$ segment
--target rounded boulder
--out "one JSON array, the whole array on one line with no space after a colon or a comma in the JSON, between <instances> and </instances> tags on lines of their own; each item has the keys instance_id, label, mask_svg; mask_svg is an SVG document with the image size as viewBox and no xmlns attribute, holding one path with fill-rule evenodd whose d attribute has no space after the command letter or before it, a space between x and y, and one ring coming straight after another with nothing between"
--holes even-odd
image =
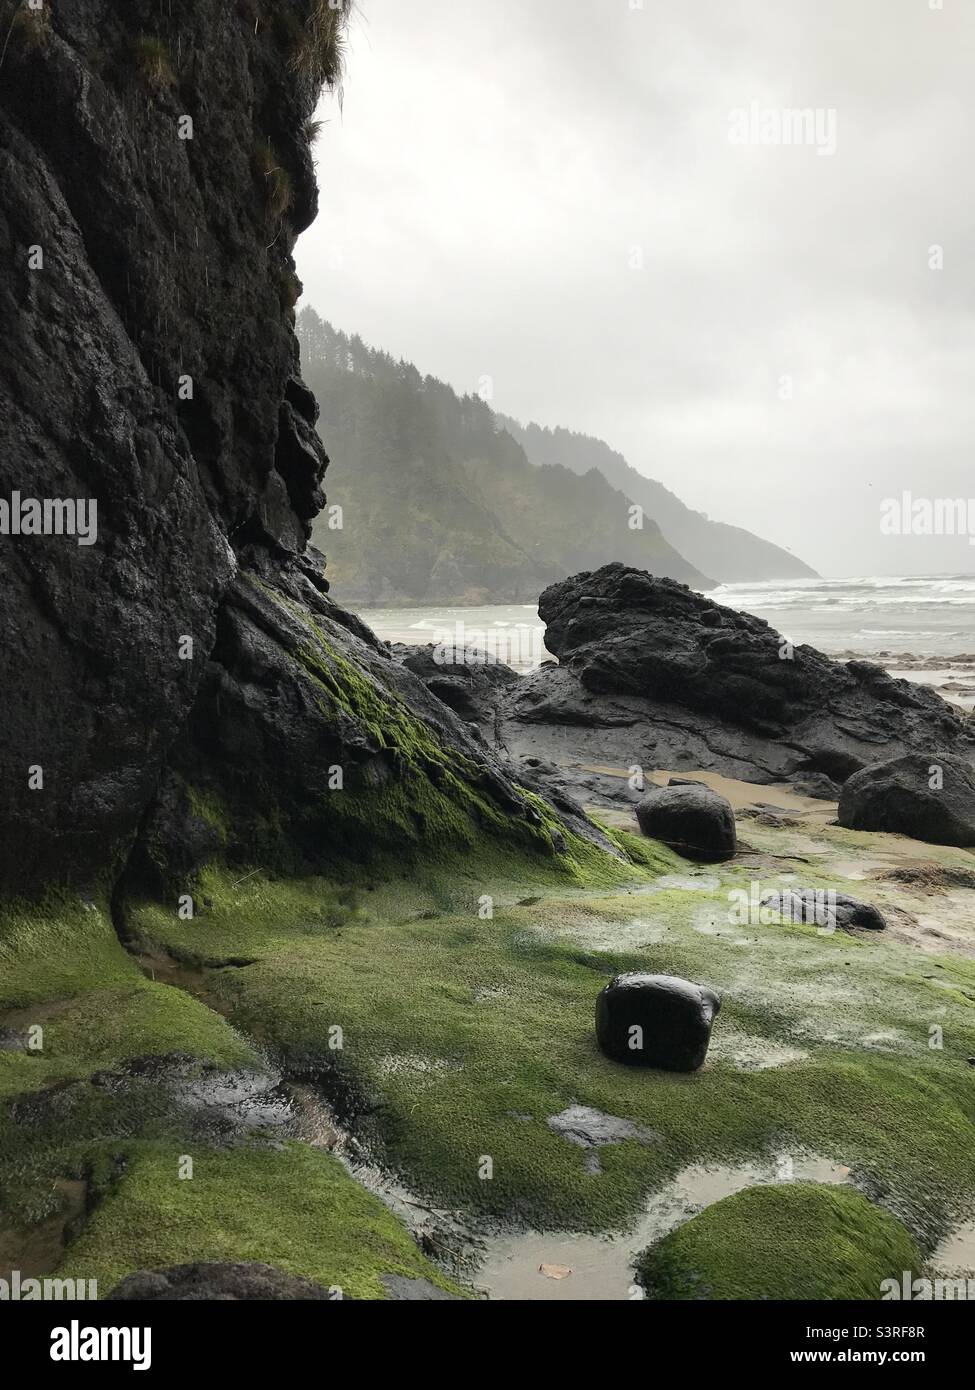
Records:
<instances>
[{"instance_id":1,"label":"rounded boulder","mask_svg":"<svg viewBox=\"0 0 975 1390\"><path fill-rule=\"evenodd\" d=\"M706 1058L714 1019L720 1007L720 998L708 988L676 977L633 972L617 976L599 994L596 1007L596 1031L599 1047L606 1056L622 1064L691 1073L700 1068Z\"/></svg>"},{"instance_id":2,"label":"rounded boulder","mask_svg":"<svg viewBox=\"0 0 975 1390\"><path fill-rule=\"evenodd\" d=\"M850 829L897 833L929 843L962 847L975 847L975 772L968 761L935 753L928 755L913 754L872 764L853 775L842 787L837 818L840 825Z\"/></svg>"},{"instance_id":3,"label":"rounded boulder","mask_svg":"<svg viewBox=\"0 0 975 1390\"><path fill-rule=\"evenodd\" d=\"M636 807L637 820L644 835L662 842L686 857L702 862L716 862L733 858L737 851L737 835L733 808L726 798L705 785L690 782L651 789Z\"/></svg>"}]
</instances>

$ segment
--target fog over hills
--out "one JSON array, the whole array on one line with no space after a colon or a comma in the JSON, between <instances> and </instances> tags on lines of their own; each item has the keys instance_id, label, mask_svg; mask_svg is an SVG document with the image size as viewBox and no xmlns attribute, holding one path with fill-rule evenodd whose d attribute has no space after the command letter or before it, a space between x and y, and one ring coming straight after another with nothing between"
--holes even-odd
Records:
<instances>
[{"instance_id":1,"label":"fog over hills","mask_svg":"<svg viewBox=\"0 0 975 1390\"><path fill-rule=\"evenodd\" d=\"M523 426L507 416L499 417L507 430L522 444L531 462L542 465L556 462L580 475L594 468L656 520L671 543L694 564L719 577L722 583L748 582L765 579L815 578L815 570L787 550L741 528L716 521L690 508L661 483L638 472L625 458L602 440L561 428L551 429L533 424Z\"/></svg>"},{"instance_id":2,"label":"fog over hills","mask_svg":"<svg viewBox=\"0 0 975 1390\"><path fill-rule=\"evenodd\" d=\"M315 522L315 540L328 555L333 592L345 602L371 605L441 603L534 602L545 587L569 574L616 559L703 588L713 587L714 576L690 563L667 542L653 518L634 515L632 502L594 468L583 476L558 464L535 467L485 402L475 396L458 396L451 387L335 329L306 308L298 321L304 369L323 409L319 426L334 461L328 475L329 508Z\"/></svg>"},{"instance_id":3,"label":"fog over hills","mask_svg":"<svg viewBox=\"0 0 975 1390\"><path fill-rule=\"evenodd\" d=\"M642 477L604 443L569 433L522 426L497 414L477 395L460 396L448 385L336 329L307 307L297 320L304 370L323 407L320 428L334 459L328 478L329 509L315 522L315 541L326 551L335 592L346 602L371 605L445 603L533 602L544 587L568 574L617 560L706 590L719 582L807 576L814 572L788 553L737 528L721 526L690 510L659 484Z\"/></svg>"}]
</instances>

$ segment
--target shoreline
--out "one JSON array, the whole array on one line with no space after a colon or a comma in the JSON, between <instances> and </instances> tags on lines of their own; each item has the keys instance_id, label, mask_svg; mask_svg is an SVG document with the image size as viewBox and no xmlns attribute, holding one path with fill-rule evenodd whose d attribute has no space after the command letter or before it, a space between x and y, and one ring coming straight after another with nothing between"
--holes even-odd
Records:
<instances>
[{"instance_id":1,"label":"shoreline","mask_svg":"<svg viewBox=\"0 0 975 1390\"><path fill-rule=\"evenodd\" d=\"M546 661L557 661L544 645L544 628L533 605L501 605L464 608L443 607L357 610L357 614L383 642L420 647L447 640L458 644L457 625L466 626L462 614L473 615L465 629L468 643L475 649L487 648L494 659L525 675ZM947 702L968 713L975 712L975 651L952 654L901 650L862 651L848 646L841 648L822 647L823 655L836 662L866 661L879 666L895 678L904 679L934 688ZM526 615L522 620L491 619L488 614L519 609Z\"/></svg>"}]
</instances>

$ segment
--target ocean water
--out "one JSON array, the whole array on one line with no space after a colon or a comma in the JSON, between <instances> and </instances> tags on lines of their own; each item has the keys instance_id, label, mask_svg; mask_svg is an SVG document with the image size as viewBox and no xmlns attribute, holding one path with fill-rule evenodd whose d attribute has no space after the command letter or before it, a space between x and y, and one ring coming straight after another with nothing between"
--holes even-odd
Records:
<instances>
[{"instance_id":1,"label":"ocean water","mask_svg":"<svg viewBox=\"0 0 975 1390\"><path fill-rule=\"evenodd\" d=\"M795 644L808 643L832 655L869 657L906 674L924 667L941 681L975 670L975 575L944 576L876 577L722 585L708 595L716 602L763 618ZM543 626L533 605L496 605L477 608L435 608L364 610L361 615L383 640L416 644L443 643L481 647L519 670L531 669L547 657Z\"/></svg>"},{"instance_id":2,"label":"ocean water","mask_svg":"<svg viewBox=\"0 0 975 1390\"><path fill-rule=\"evenodd\" d=\"M711 593L715 601L765 619L795 643L807 643L832 654L849 653L870 657L942 658L948 665L960 661L975 662L975 575L941 576L886 577L796 581L789 584L773 583L724 585Z\"/></svg>"}]
</instances>

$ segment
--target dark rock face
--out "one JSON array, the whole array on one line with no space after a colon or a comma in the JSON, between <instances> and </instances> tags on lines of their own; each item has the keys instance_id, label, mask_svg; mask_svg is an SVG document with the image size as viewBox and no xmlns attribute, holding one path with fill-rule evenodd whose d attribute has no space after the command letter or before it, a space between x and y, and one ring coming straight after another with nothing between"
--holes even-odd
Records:
<instances>
[{"instance_id":1,"label":"dark rock face","mask_svg":"<svg viewBox=\"0 0 975 1390\"><path fill-rule=\"evenodd\" d=\"M636 813L641 830L648 837L662 841L686 857L705 862L717 862L733 858L737 850L737 836L733 809L727 799L708 787L690 782L672 783L667 787L654 788L637 804Z\"/></svg>"},{"instance_id":2,"label":"dark rock face","mask_svg":"<svg viewBox=\"0 0 975 1390\"><path fill-rule=\"evenodd\" d=\"M889 759L864 768L844 785L839 804L838 822L847 828L899 833L931 843L965 847L975 846L975 774L967 761L940 753L927 753Z\"/></svg>"},{"instance_id":3,"label":"dark rock face","mask_svg":"<svg viewBox=\"0 0 975 1390\"><path fill-rule=\"evenodd\" d=\"M609 1058L627 1065L649 1067L681 1072L695 1071L703 1065L708 1050L713 1022L720 1007L720 999L710 989L675 977L632 972L618 976L598 995L596 1010L596 1033L600 1048Z\"/></svg>"},{"instance_id":4,"label":"dark rock face","mask_svg":"<svg viewBox=\"0 0 975 1390\"><path fill-rule=\"evenodd\" d=\"M272 1266L258 1263L200 1263L153 1271L141 1271L128 1276L106 1297L110 1300L127 1301L349 1301L340 1290L331 1291L308 1280ZM388 1273L380 1277L390 1301L464 1301L425 1280Z\"/></svg>"},{"instance_id":5,"label":"dark rock face","mask_svg":"<svg viewBox=\"0 0 975 1390\"><path fill-rule=\"evenodd\" d=\"M4 327L0 358L0 496L96 499L98 539L88 547L65 535L0 537L0 622L3 627L5 732L0 781L0 886L18 892L99 873L123 853L152 794L164 755L194 701L215 635L218 606L239 564L233 552L247 536L292 554L302 549L327 460L314 432L315 403L300 393L293 328L281 306L281 285L293 272L294 216L270 225L267 193L253 167L255 146L270 139L293 186L292 210L310 220L317 200L302 126L314 106L317 82L285 78L289 59L275 26L256 27L234 4L205 0L170 17L152 0L67 0L12 25L13 0L4 0L0 25L8 38L0 94L0 147L5 191L0 219L0 290ZM287 0L278 9L302 32L309 0ZM44 790L28 791L28 767L44 768ZM182 116L193 118L193 140L179 137ZM42 268L29 269L32 246L43 254ZM290 385L306 415L284 401ZM181 655L181 637L193 638L192 656Z\"/></svg>"},{"instance_id":6,"label":"dark rock face","mask_svg":"<svg viewBox=\"0 0 975 1390\"><path fill-rule=\"evenodd\" d=\"M883 915L876 906L847 895L824 890L795 889L767 894L762 900L762 905L780 913L789 921L814 925L825 930L845 929L884 930L887 924Z\"/></svg>"},{"instance_id":7,"label":"dark rock face","mask_svg":"<svg viewBox=\"0 0 975 1390\"><path fill-rule=\"evenodd\" d=\"M329 65L308 27L329 17L319 0L280 0L272 7L218 0L166 7L153 0L60 0L37 14L0 0L0 31L6 39L0 88L0 164L5 192L0 217L0 495L94 501L98 536L90 546L67 534L0 536L0 615L5 726L0 753L0 895L36 897L57 883L86 887L138 860L185 874L218 843L266 865L280 862L281 846L266 843L271 823L303 862L435 833L459 806L472 827L485 823L554 855L551 836L479 740L356 620L328 600L322 557L306 548L328 461L316 434L317 402L300 377L292 306L298 290L291 248L316 213L317 194L306 128ZM351 806L332 795L337 767L358 797L383 805L352 828ZM200 813L199 793L251 816L228 830Z\"/></svg>"},{"instance_id":8,"label":"dark rock face","mask_svg":"<svg viewBox=\"0 0 975 1390\"><path fill-rule=\"evenodd\" d=\"M141 1301L330 1301L332 1297L327 1289L280 1269L260 1263L199 1263L154 1271L140 1271L129 1276L107 1295L108 1300Z\"/></svg>"},{"instance_id":9,"label":"dark rock face","mask_svg":"<svg viewBox=\"0 0 975 1390\"><path fill-rule=\"evenodd\" d=\"M725 609L678 583L616 564L565 580L542 593L538 609L547 626L546 643L562 665L536 670L505 708L504 736L513 749L529 733L542 757L560 744L577 747L580 759L663 768L709 768L753 782L769 782L815 772L838 784L883 754L942 749L970 763L975 757L972 723L930 690L893 678L868 662L836 663L806 645L793 648L762 620Z\"/></svg>"},{"instance_id":10,"label":"dark rock face","mask_svg":"<svg viewBox=\"0 0 975 1390\"><path fill-rule=\"evenodd\" d=\"M441 651L435 646L411 646L396 643L390 647L392 655L422 680L429 690L465 720L478 723L485 732L492 731L499 694L520 680L518 674L504 663L487 659L484 653L475 650L450 653L455 659L445 661L438 659Z\"/></svg>"}]
</instances>

